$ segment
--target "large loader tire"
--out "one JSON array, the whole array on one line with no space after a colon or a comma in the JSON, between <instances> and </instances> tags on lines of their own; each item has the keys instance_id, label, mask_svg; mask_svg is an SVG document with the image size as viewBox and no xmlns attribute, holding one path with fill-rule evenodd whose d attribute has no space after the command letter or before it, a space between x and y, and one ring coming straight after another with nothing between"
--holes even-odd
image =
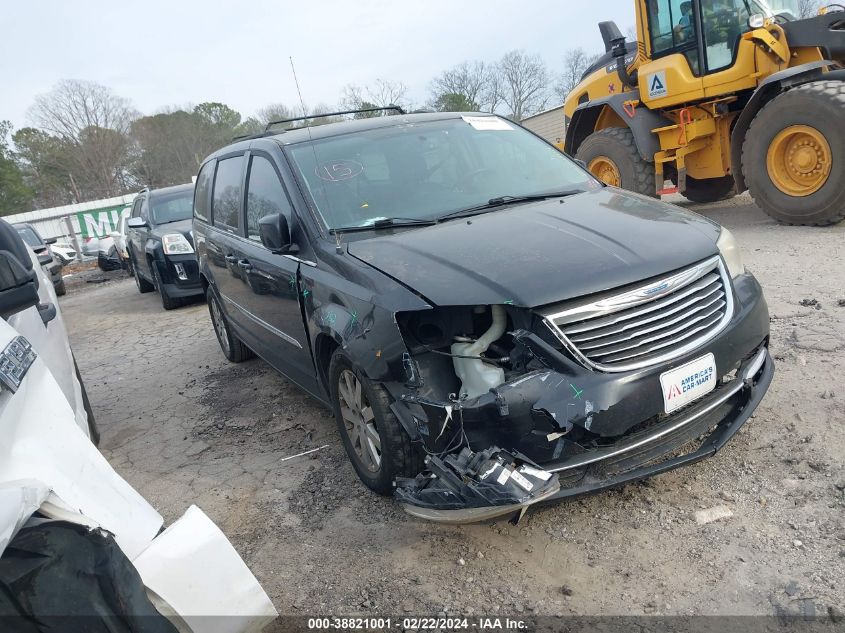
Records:
<instances>
[{"instance_id":1,"label":"large loader tire","mask_svg":"<svg viewBox=\"0 0 845 633\"><path fill-rule=\"evenodd\" d=\"M816 81L793 88L772 99L754 118L743 144L742 163L745 179L752 197L761 209L777 221L788 224L825 226L840 222L845 216L845 137L841 122L845 119L845 81Z\"/></svg>"},{"instance_id":2,"label":"large loader tire","mask_svg":"<svg viewBox=\"0 0 845 633\"><path fill-rule=\"evenodd\" d=\"M629 128L607 128L593 133L582 142L576 153L576 157L584 162L591 173L598 179L607 184L652 197L656 197L654 165L641 157L635 143L633 134Z\"/></svg>"},{"instance_id":3,"label":"large loader tire","mask_svg":"<svg viewBox=\"0 0 845 633\"><path fill-rule=\"evenodd\" d=\"M688 176L686 180L686 189L682 195L690 201L697 203L708 203L715 202L731 198L736 195L735 183L734 178L730 175L719 178L701 179L696 179Z\"/></svg>"}]
</instances>

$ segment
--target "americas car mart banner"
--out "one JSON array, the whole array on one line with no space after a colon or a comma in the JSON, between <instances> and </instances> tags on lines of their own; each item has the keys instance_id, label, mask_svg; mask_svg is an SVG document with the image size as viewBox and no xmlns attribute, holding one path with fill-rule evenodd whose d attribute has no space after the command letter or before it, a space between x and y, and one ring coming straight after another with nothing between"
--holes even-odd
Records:
<instances>
[{"instance_id":1,"label":"americas car mart banner","mask_svg":"<svg viewBox=\"0 0 845 633\"><path fill-rule=\"evenodd\" d=\"M91 238L95 237L100 238L107 236L112 232L118 230L120 220L123 215L128 215L131 209L131 205L120 205L111 207L82 211L75 213L80 230L80 233L83 238Z\"/></svg>"}]
</instances>

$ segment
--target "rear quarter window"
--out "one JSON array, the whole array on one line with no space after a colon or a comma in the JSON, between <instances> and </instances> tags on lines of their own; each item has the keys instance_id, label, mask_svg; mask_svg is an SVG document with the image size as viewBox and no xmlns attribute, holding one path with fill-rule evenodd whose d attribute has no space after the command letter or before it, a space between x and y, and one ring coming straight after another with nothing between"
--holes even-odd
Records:
<instances>
[{"instance_id":1,"label":"rear quarter window","mask_svg":"<svg viewBox=\"0 0 845 633\"><path fill-rule=\"evenodd\" d=\"M241 226L240 217L242 197L242 180L244 159L242 155L218 161L213 190L212 214L213 224L239 232Z\"/></svg>"},{"instance_id":2,"label":"rear quarter window","mask_svg":"<svg viewBox=\"0 0 845 633\"><path fill-rule=\"evenodd\" d=\"M193 212L194 217L207 222L210 216L209 212L214 170L216 161L211 160L202 167L197 177L195 189Z\"/></svg>"}]
</instances>

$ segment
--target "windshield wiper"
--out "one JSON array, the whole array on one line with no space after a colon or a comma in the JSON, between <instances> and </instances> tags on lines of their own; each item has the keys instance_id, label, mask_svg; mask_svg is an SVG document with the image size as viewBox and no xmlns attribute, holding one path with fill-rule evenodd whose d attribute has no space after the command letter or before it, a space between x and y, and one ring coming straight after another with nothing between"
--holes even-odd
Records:
<instances>
[{"instance_id":1,"label":"windshield wiper","mask_svg":"<svg viewBox=\"0 0 845 633\"><path fill-rule=\"evenodd\" d=\"M561 198L583 193L582 189L575 189L552 192L515 196L508 195L491 198L487 203L457 210L440 216L436 219L439 221L478 214L506 205L545 200L555 198Z\"/></svg>"},{"instance_id":2,"label":"windshield wiper","mask_svg":"<svg viewBox=\"0 0 845 633\"><path fill-rule=\"evenodd\" d=\"M157 225L161 225L170 223L179 222L185 220L190 219L190 217L186 218L179 218L166 220L162 221L159 221L153 222Z\"/></svg>"},{"instance_id":3,"label":"windshield wiper","mask_svg":"<svg viewBox=\"0 0 845 633\"><path fill-rule=\"evenodd\" d=\"M346 227L333 228L329 231L331 234L359 232L396 227L429 226L436 224L438 220L432 219L421 219L411 218L393 217L391 218L379 218L369 224Z\"/></svg>"}]
</instances>

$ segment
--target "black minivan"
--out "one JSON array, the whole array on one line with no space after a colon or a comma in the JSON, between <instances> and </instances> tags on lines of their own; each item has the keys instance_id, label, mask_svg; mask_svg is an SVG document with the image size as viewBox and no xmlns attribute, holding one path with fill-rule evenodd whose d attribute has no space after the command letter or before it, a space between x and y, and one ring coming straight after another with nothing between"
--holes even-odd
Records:
<instances>
[{"instance_id":1,"label":"black minivan","mask_svg":"<svg viewBox=\"0 0 845 633\"><path fill-rule=\"evenodd\" d=\"M394 493L414 515L445 521L473 520L522 509L533 503L594 491L659 473L712 455L731 438L759 404L772 379L768 311L758 282L744 267L733 235L715 222L662 202L604 185L559 150L513 122L491 114L430 113L399 114L268 133L238 141L211 155L200 167L194 198L194 234L200 277L220 346L228 359L238 363L256 354L333 409L342 440L361 481L379 493Z\"/></svg>"}]
</instances>

